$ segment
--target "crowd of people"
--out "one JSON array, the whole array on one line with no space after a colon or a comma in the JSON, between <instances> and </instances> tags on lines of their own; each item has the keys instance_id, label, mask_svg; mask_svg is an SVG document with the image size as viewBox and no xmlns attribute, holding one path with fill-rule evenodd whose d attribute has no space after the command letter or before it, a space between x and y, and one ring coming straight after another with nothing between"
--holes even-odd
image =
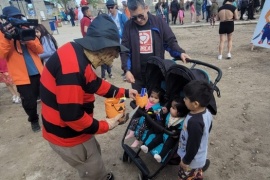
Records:
<instances>
[{"instance_id":1,"label":"crowd of people","mask_svg":"<svg viewBox=\"0 0 270 180\"><path fill-rule=\"evenodd\" d=\"M165 1L159 1L155 6L156 15L163 15L164 18L166 18L168 13L171 13L171 25L175 25L177 21L177 19L179 19L179 23L180 25L184 24L184 17L185 12L191 14L191 19L187 21L193 23L198 23L204 20L212 25L214 21L216 21L217 10L218 10L220 4L217 3L217 0L202 0L186 1L184 4L184 0L180 0L179 3L177 0L173 0L170 4L171 5L167 5ZM235 0L231 3L237 8L238 12L239 10L240 20L253 20L255 19L254 14L258 12L263 7L264 1L256 0ZM246 18L243 17L245 14ZM167 20L170 22L170 19ZM223 5L225 2L224 0Z\"/></svg>"},{"instance_id":2,"label":"crowd of people","mask_svg":"<svg viewBox=\"0 0 270 180\"><path fill-rule=\"evenodd\" d=\"M163 59L165 51L169 52L172 57L180 59L184 62L190 57L178 44L176 37L168 24L169 18L167 14L171 13L172 24L176 24L177 16L180 20L180 24L184 24L185 11L190 10L191 16L191 22L200 22L200 15L204 12L202 7L204 3L206 13L205 20L214 26L217 18L220 22L220 42L218 60L222 59L223 48L226 37L228 42L228 51L227 58L231 58L232 40L232 34L234 30L234 20L238 20L238 13L237 9L241 9L240 20L243 16L241 10L245 11L243 4L245 0L239 1L236 8L233 0L226 0L220 8L215 0L198 0L191 2L186 7L183 0L179 3L175 0L169 5L163 0L159 1L155 7L156 15L150 14L148 5L142 0L134 0L122 1L123 11L117 9L117 3L112 0L107 0L106 5L108 13L100 13L97 17L93 18L87 2L83 1L77 11L70 9L70 19L72 26L75 26L75 20L79 20L82 37L59 47L55 39L42 24L34 27L35 37L24 42L16 36L10 38L7 34L15 35L16 31L12 25L1 21L0 44L0 82L5 82L12 95L12 102L21 103L31 125L33 132L39 132L41 129L37 107L37 98L41 98L42 133L52 149L65 161L77 170L81 179L113 179L113 173L107 173L101 157L101 151L99 143L95 138L95 134L103 134L116 127L124 116L120 114L113 118L95 119L94 111L95 94L104 97L125 97L134 99L142 89L147 86L145 79L147 59L152 56L157 56ZM212 90L208 83L198 81L192 81L184 87L184 98L183 102L176 97L171 103L168 118L182 123L178 140L180 144L178 151L181 161L179 165L178 179L203 179L202 169L206 162L208 137L211 129L212 119L211 113L206 108L209 103ZM109 78L113 78L112 69L113 59L120 57L124 80L132 84L130 89L119 88L106 81L106 70ZM25 16L14 6L3 7L3 15L21 20ZM159 103L161 96L160 92L153 91L145 108L147 111ZM153 144L141 146L142 151L147 152L153 148ZM94 69L101 65L101 76L96 75ZM164 153L155 155L155 159L160 163ZM248 18L253 19L253 8L247 12L251 13ZM255 0L247 6L254 7ZM134 141L133 147L138 146L138 141ZM177 109L177 104L181 104L181 108ZM132 131L127 138L133 136ZM156 140L160 142L160 138Z\"/></svg>"}]
</instances>

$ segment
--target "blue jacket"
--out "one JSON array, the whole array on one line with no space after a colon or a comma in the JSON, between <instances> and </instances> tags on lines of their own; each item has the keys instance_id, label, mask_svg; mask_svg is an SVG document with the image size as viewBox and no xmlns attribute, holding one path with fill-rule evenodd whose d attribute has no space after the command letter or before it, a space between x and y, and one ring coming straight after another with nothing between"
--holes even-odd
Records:
<instances>
[{"instance_id":1,"label":"blue jacket","mask_svg":"<svg viewBox=\"0 0 270 180\"><path fill-rule=\"evenodd\" d=\"M119 36L121 40L122 39L123 29L124 29L124 25L128 20L127 16L125 14L118 10L118 13L117 13L120 24ZM111 14L108 15L112 18L113 22L115 20L113 19Z\"/></svg>"},{"instance_id":2,"label":"blue jacket","mask_svg":"<svg viewBox=\"0 0 270 180\"><path fill-rule=\"evenodd\" d=\"M44 51L42 54L39 54L40 58L42 59L44 64L46 63L51 56L56 50L56 48L52 40L48 34L47 36L43 36L41 39L41 41Z\"/></svg>"}]
</instances>

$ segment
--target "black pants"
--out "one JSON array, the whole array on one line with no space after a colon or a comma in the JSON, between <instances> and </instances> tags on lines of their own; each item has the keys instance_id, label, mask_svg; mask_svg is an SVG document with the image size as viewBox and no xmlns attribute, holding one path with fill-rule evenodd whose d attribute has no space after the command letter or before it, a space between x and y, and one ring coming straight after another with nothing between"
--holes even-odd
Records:
<instances>
[{"instance_id":1,"label":"black pants","mask_svg":"<svg viewBox=\"0 0 270 180\"><path fill-rule=\"evenodd\" d=\"M30 84L22 85L17 85L17 89L20 94L21 99L22 101L22 105L25 111L28 116L28 121L31 122L37 122L39 118L38 119L37 108L37 99L39 95L40 81L40 75L29 76L30 80Z\"/></svg>"},{"instance_id":2,"label":"black pants","mask_svg":"<svg viewBox=\"0 0 270 180\"><path fill-rule=\"evenodd\" d=\"M248 12L248 19L254 19L254 7L252 6L250 6L247 8Z\"/></svg>"},{"instance_id":3,"label":"black pants","mask_svg":"<svg viewBox=\"0 0 270 180\"><path fill-rule=\"evenodd\" d=\"M208 22L210 18L210 7L212 6L206 6L207 17L206 18L206 22Z\"/></svg>"},{"instance_id":4,"label":"black pants","mask_svg":"<svg viewBox=\"0 0 270 180\"><path fill-rule=\"evenodd\" d=\"M160 155L162 159L166 156L169 151L170 150L171 150L178 141L179 140L178 138L168 137L166 141L166 143L165 141L162 149L159 155ZM156 137L147 145L148 149L148 151L150 151L160 144L163 143L163 135L161 132L160 134L156 134ZM147 139L146 137L145 139Z\"/></svg>"},{"instance_id":5,"label":"black pants","mask_svg":"<svg viewBox=\"0 0 270 180\"><path fill-rule=\"evenodd\" d=\"M175 25L176 23L178 13L177 12L173 12L171 13L172 17L172 21Z\"/></svg>"},{"instance_id":6,"label":"black pants","mask_svg":"<svg viewBox=\"0 0 270 180\"><path fill-rule=\"evenodd\" d=\"M241 14L240 18L242 21L243 17L243 16L247 8L248 7L241 7Z\"/></svg>"}]
</instances>

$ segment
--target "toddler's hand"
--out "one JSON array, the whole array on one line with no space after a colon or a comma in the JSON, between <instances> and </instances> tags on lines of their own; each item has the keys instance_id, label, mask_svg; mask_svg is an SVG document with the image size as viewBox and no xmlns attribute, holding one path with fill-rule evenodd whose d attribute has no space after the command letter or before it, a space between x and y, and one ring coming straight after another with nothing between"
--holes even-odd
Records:
<instances>
[{"instance_id":1,"label":"toddler's hand","mask_svg":"<svg viewBox=\"0 0 270 180\"><path fill-rule=\"evenodd\" d=\"M164 115L165 114L169 111L168 110L166 107L162 107L162 111Z\"/></svg>"}]
</instances>

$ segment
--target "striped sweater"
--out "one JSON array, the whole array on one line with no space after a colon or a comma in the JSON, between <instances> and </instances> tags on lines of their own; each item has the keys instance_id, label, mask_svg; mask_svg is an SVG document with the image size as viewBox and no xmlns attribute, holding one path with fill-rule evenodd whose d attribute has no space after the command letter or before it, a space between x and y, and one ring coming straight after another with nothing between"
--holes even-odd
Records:
<instances>
[{"instance_id":1,"label":"striped sweater","mask_svg":"<svg viewBox=\"0 0 270 180\"><path fill-rule=\"evenodd\" d=\"M103 120L99 121L93 118L94 103L95 99L94 94L95 94L105 97L112 97L115 91L115 97L128 97L128 90L116 87L98 77L93 70L89 61L85 55L81 46L73 42L64 45L55 52L47 62L45 67L41 76L41 87L40 89L42 105L43 137L50 142L56 145L68 147L74 146L82 143L90 139L93 134L97 134L106 133L109 129L107 122Z\"/></svg>"}]
</instances>

